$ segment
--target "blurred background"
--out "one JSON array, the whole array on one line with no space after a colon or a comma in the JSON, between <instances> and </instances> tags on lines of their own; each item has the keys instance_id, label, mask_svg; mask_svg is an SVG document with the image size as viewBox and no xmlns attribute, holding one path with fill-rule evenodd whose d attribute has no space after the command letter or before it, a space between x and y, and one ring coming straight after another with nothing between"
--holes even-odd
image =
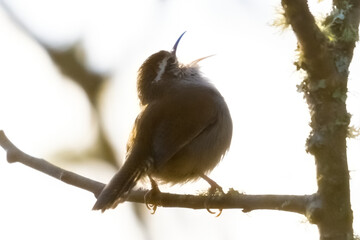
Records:
<instances>
[{"instance_id":1,"label":"blurred background","mask_svg":"<svg viewBox=\"0 0 360 240\"><path fill-rule=\"evenodd\" d=\"M309 133L309 113L302 95L295 86L302 81L302 74L295 71L296 40L290 28L284 31L271 25L278 17L281 0L226 0L222 1L210 0L139 0L127 1L105 0L0 0L0 126L15 145L30 155L46 159L57 165L96 180L106 183L122 163L128 134L139 109L136 91L137 69L148 56L160 50L170 50L182 32L187 31L178 48L177 54L181 62L186 63L201 57L216 54L200 63L203 73L215 84L227 101L233 118L234 128L232 147L224 159L210 176L226 190L230 187L249 194L311 194L316 191L315 167L313 157L305 153L305 141ZM68 185L20 164L7 164L5 153L0 150L0 239L22 239L26 238L47 239L209 239L318 239L317 227L298 214L273 211L256 211L244 214L238 209L224 211L217 219L205 210L159 208L154 216L142 205L125 203L103 214L90 210L96 200L91 193ZM348 160L351 173L352 201L355 233L360 233L360 177L359 173L360 139L348 139ZM348 110L353 116L352 125L360 127L360 86L359 49L356 48L349 79ZM162 191L185 193L198 193L207 190L208 185L201 181L181 186L159 186ZM331 0L309 1L313 13L321 18L330 10Z\"/></svg>"}]
</instances>

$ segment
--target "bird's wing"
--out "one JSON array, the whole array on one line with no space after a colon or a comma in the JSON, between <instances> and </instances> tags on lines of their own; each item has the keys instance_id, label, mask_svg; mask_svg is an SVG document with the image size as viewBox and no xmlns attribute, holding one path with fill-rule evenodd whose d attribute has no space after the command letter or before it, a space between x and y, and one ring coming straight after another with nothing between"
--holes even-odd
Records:
<instances>
[{"instance_id":1,"label":"bird's wing","mask_svg":"<svg viewBox=\"0 0 360 240\"><path fill-rule=\"evenodd\" d=\"M154 108L148 110L158 111L157 115L160 116L153 124L154 130L154 134L152 137L152 151L158 167L159 167L172 157L185 146L204 131L208 127L212 125L216 121L217 111L214 100L213 91L198 91L189 89L187 93L175 94L158 103Z\"/></svg>"}]
</instances>

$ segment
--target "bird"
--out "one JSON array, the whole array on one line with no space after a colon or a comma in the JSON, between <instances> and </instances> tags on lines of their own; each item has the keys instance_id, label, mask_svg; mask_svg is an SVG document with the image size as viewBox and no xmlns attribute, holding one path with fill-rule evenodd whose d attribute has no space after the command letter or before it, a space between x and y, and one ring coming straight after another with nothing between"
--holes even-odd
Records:
<instances>
[{"instance_id":1,"label":"bird","mask_svg":"<svg viewBox=\"0 0 360 240\"><path fill-rule=\"evenodd\" d=\"M185 31L177 40L171 51L162 50L149 56L138 70L137 83L137 89L141 110L136 119L128 140L125 161L123 165L104 188L99 195L93 209L104 211L110 208L115 208L119 202L122 202L140 179L149 178L153 189L157 188L157 184L182 184L202 178L209 183L212 191L217 189L222 190L218 184L207 176L218 164L227 152L231 143L233 127L229 109L223 97L217 89L201 72L198 62L206 58L200 58L188 64L180 64L176 55L179 42L185 33Z\"/></svg>"}]
</instances>

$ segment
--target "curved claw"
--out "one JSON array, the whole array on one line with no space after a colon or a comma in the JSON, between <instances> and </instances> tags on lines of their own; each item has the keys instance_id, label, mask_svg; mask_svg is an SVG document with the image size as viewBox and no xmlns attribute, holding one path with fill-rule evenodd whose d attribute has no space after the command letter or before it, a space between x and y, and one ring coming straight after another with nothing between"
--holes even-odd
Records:
<instances>
[{"instance_id":1,"label":"curved claw","mask_svg":"<svg viewBox=\"0 0 360 240\"><path fill-rule=\"evenodd\" d=\"M209 203L210 199L216 194L211 194L211 189L209 189L209 194L210 192L209 198L206 199L208 200L206 200L204 205L205 205L206 210L211 214L216 214L216 217L219 217L221 214L223 209L222 208L218 209L219 212L217 213L211 210L210 209L208 205L209 205Z\"/></svg>"},{"instance_id":2,"label":"curved claw","mask_svg":"<svg viewBox=\"0 0 360 240\"><path fill-rule=\"evenodd\" d=\"M148 204L150 203L145 202L145 204L148 210L153 211L151 213L152 215L155 214L155 213L157 209L157 205L153 204Z\"/></svg>"},{"instance_id":3,"label":"curved claw","mask_svg":"<svg viewBox=\"0 0 360 240\"><path fill-rule=\"evenodd\" d=\"M206 210L211 214L216 214L215 218L216 217L218 217L222 214L222 210L224 209L217 209L220 211L217 213L211 210L210 209L208 206L208 204L209 198L205 203Z\"/></svg>"},{"instance_id":4,"label":"curved claw","mask_svg":"<svg viewBox=\"0 0 360 240\"><path fill-rule=\"evenodd\" d=\"M148 203L148 200L151 199L152 196L160 193L160 191L156 182L149 176L149 177L151 184L152 188L144 195L144 201L146 208L152 211L151 214L155 214L156 211L158 206L155 204Z\"/></svg>"},{"instance_id":5,"label":"curved claw","mask_svg":"<svg viewBox=\"0 0 360 240\"><path fill-rule=\"evenodd\" d=\"M209 207L208 208L208 204L211 198L215 196L220 194L221 195L225 195L225 194L221 186L216 183L215 181L208 177L204 174L202 174L201 177L206 181L209 183L210 187L208 191L209 195L209 198L206 200L205 205L206 210L211 214L216 214L216 212L211 211ZM223 209L219 209L219 213L215 216L218 217L221 215Z\"/></svg>"}]
</instances>

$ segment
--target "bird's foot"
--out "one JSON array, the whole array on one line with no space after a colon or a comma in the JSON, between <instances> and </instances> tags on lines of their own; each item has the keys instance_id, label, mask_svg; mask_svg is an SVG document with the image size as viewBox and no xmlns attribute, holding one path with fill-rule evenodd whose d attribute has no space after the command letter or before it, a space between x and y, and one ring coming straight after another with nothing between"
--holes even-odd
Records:
<instances>
[{"instance_id":1,"label":"bird's foot","mask_svg":"<svg viewBox=\"0 0 360 240\"><path fill-rule=\"evenodd\" d=\"M217 196L220 196L225 194L221 186L216 183L215 181L203 174L203 175L200 176L211 185L208 191L208 197L205 202L205 207L207 211L211 214L216 214L216 217L219 217L221 214L223 209L220 208L218 213L211 210L210 210L209 206L209 202Z\"/></svg>"},{"instance_id":2,"label":"bird's foot","mask_svg":"<svg viewBox=\"0 0 360 240\"><path fill-rule=\"evenodd\" d=\"M155 213L157 209L157 205L155 204L149 203L154 196L161 193L157 184L151 177L149 177L151 184L151 190L150 190L145 194L144 198L144 202L147 208L152 211L151 214L155 214Z\"/></svg>"}]
</instances>

